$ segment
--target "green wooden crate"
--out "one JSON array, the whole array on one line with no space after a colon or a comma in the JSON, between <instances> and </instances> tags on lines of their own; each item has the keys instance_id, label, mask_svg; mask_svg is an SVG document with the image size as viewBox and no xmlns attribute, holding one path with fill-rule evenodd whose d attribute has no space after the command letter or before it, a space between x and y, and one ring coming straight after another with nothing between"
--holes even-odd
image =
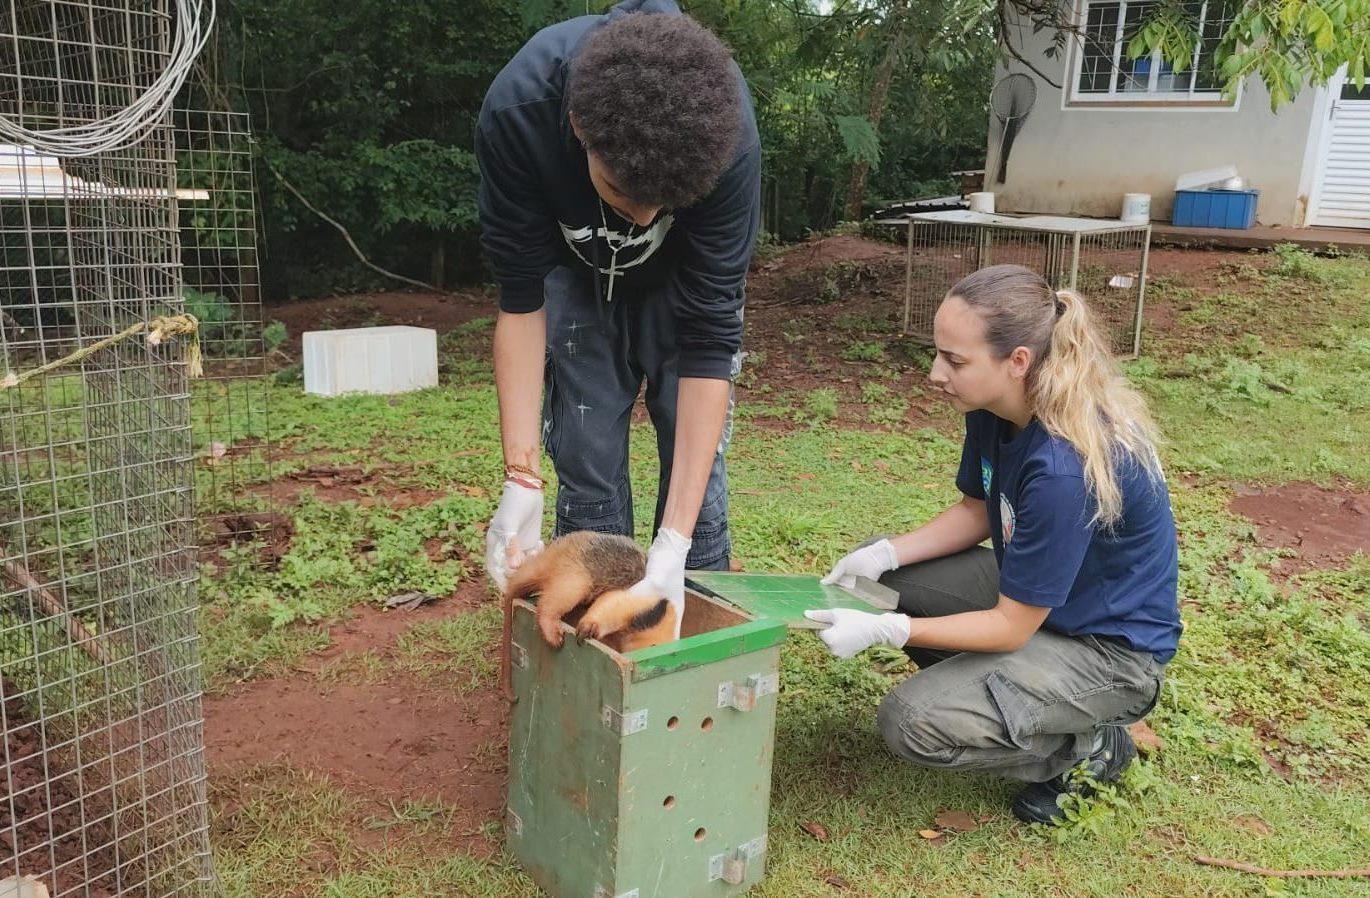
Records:
<instances>
[{"instance_id":1,"label":"green wooden crate","mask_svg":"<svg viewBox=\"0 0 1370 898\"><path fill-rule=\"evenodd\" d=\"M780 649L788 625L803 625L803 607L862 606L861 601L805 576L783 584L788 601L777 602L779 581L762 575L721 575L690 585L680 640L623 655L594 640L577 645L571 625L562 624L567 638L561 650L552 650L539 637L531 604L515 602L513 687L518 700L512 711L506 831L508 848L530 875L552 898L714 898L739 894L758 882L764 872Z\"/></svg>"}]
</instances>

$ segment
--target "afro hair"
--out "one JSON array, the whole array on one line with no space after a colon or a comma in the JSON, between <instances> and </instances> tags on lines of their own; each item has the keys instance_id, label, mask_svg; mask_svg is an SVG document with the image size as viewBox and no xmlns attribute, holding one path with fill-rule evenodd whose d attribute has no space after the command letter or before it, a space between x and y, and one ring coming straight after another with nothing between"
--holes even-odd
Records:
<instances>
[{"instance_id":1,"label":"afro hair","mask_svg":"<svg viewBox=\"0 0 1370 898\"><path fill-rule=\"evenodd\" d=\"M569 106L588 152L595 154L614 177L622 191L636 202L670 208L686 207L709 193L733 158L742 125L741 92L729 50L712 32L688 16L632 12L602 28L588 40L570 68Z\"/></svg>"}]
</instances>

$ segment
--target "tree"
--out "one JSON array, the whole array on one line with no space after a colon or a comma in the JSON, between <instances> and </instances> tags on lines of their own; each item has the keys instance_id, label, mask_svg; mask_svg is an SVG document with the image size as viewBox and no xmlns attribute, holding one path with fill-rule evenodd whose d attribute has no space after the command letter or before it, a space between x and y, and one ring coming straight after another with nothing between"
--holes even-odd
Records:
<instances>
[{"instance_id":1,"label":"tree","mask_svg":"<svg viewBox=\"0 0 1370 898\"><path fill-rule=\"evenodd\" d=\"M344 226L367 256L389 269L431 281L444 279L450 266L461 279L482 276L475 205L478 176L473 150L475 118L489 82L532 30L515 8L498 0L414 0L398 5L388 0L302 0L288 5L266 0L235 0L223 9L214 69L230 81L229 98L245 97L256 133L267 252L263 259L264 281L273 292L300 295L359 288L375 282L370 272L356 264L340 233L313 213L283 185L282 178L319 210Z\"/></svg>"},{"instance_id":2,"label":"tree","mask_svg":"<svg viewBox=\"0 0 1370 898\"><path fill-rule=\"evenodd\" d=\"M896 64L903 54L910 27L910 5L908 0L896 0L886 14L880 60L875 69L867 104L865 122L874 133L878 134L885 111ZM862 218L868 176L872 162L878 160L863 156L854 162L849 182L844 216L851 221Z\"/></svg>"},{"instance_id":3,"label":"tree","mask_svg":"<svg viewBox=\"0 0 1370 898\"><path fill-rule=\"evenodd\" d=\"M987 100L996 51L993 28L981 0L943 0L943 5L916 4L905 0L820 4L803 0L698 0L684 4L688 12L708 24L732 47L753 93L762 138L766 209L763 222L770 234L787 239L829 226L847 211L848 199L871 191L884 198L953 189L947 173L957 167L973 167L983 156L988 115ZM957 4L967 14L959 16L945 12L945 3Z\"/></svg>"},{"instance_id":4,"label":"tree","mask_svg":"<svg viewBox=\"0 0 1370 898\"><path fill-rule=\"evenodd\" d=\"M873 165L877 165L885 144L881 132L896 70L903 66L931 76L953 76L963 83L982 84L993 64L990 54L985 52L990 34L989 19L983 0L949 0L941 4L914 4L906 0L892 0L885 10L878 28L872 29L877 36L876 63L872 72L866 100L866 113L860 124L870 129L869 140L879 151L872 155L858 155L853 164L845 204L845 217L851 221L863 218L868 176ZM943 92L933 103L949 99L945 80L940 86ZM979 111L983 112L983 94Z\"/></svg>"}]
</instances>

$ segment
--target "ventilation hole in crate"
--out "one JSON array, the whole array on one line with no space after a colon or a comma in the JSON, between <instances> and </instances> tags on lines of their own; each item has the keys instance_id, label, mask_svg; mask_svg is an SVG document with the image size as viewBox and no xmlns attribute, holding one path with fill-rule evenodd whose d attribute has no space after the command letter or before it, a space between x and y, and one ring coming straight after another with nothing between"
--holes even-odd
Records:
<instances>
[{"instance_id":1,"label":"ventilation hole in crate","mask_svg":"<svg viewBox=\"0 0 1370 898\"><path fill-rule=\"evenodd\" d=\"M679 719L677 716L673 716L668 719L666 726L669 730L673 730L677 728L679 724Z\"/></svg>"},{"instance_id":2,"label":"ventilation hole in crate","mask_svg":"<svg viewBox=\"0 0 1370 898\"><path fill-rule=\"evenodd\" d=\"M700 827L695 831L694 838L696 842L702 842L705 838L707 834L705 827Z\"/></svg>"},{"instance_id":3,"label":"ventilation hole in crate","mask_svg":"<svg viewBox=\"0 0 1370 898\"><path fill-rule=\"evenodd\" d=\"M676 803L676 800L674 796L668 795L663 802L663 807L667 809L673 809Z\"/></svg>"},{"instance_id":4,"label":"ventilation hole in crate","mask_svg":"<svg viewBox=\"0 0 1370 898\"><path fill-rule=\"evenodd\" d=\"M713 727L713 717L706 717L701 723L701 730L706 731L710 731Z\"/></svg>"}]
</instances>

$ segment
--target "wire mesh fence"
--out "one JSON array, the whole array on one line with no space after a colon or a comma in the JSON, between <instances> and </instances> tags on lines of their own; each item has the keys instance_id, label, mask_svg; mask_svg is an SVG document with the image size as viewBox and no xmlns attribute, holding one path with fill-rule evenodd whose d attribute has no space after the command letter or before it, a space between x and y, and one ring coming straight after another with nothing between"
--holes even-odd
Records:
<instances>
[{"instance_id":1,"label":"wire mesh fence","mask_svg":"<svg viewBox=\"0 0 1370 898\"><path fill-rule=\"evenodd\" d=\"M204 360L204 376L192 385L193 451L197 506L197 535L201 561L220 571L231 564L236 569L274 567L287 550L294 528L269 491L260 487L271 479L272 461L268 436L270 356L287 337L283 325L265 326L258 278L256 201L251 134L247 114L200 108L180 108L174 112L179 205L184 308L198 319Z\"/></svg>"},{"instance_id":2,"label":"wire mesh fence","mask_svg":"<svg viewBox=\"0 0 1370 898\"><path fill-rule=\"evenodd\" d=\"M193 444L185 339L148 340L184 309L176 177L177 143L164 116L134 146L62 160L23 143L0 143L0 593L0 728L4 767L0 777L0 879L32 875L56 897L211 895L195 596ZM0 117L32 129L69 128L95 122L131 104L152 85L171 57L168 0L113 4L14 0L0 17Z\"/></svg>"},{"instance_id":3,"label":"wire mesh fence","mask_svg":"<svg viewBox=\"0 0 1370 898\"><path fill-rule=\"evenodd\" d=\"M199 519L206 529L201 538L210 542L252 527L250 515L267 510L264 498L247 496L246 486L269 479L270 459L267 450L267 374L270 331L265 332L258 280L255 189L249 121L246 114L203 109L177 109L174 114L179 204L184 309L198 318L205 378L194 385L194 443ZM284 340L284 330L275 339Z\"/></svg>"},{"instance_id":4,"label":"wire mesh fence","mask_svg":"<svg viewBox=\"0 0 1370 898\"><path fill-rule=\"evenodd\" d=\"M961 278L981 268L999 264L1020 264L1041 274L1056 289L1072 289L1083 295L1095 316L1105 327L1116 355L1134 358L1140 351L1141 332L1150 234L1150 225L1132 225L1119 222L1043 216L1018 218L966 211L916 213L901 219L886 219L881 223L907 228L907 248L903 332L920 341L931 343L933 315L949 289Z\"/></svg>"}]
</instances>

